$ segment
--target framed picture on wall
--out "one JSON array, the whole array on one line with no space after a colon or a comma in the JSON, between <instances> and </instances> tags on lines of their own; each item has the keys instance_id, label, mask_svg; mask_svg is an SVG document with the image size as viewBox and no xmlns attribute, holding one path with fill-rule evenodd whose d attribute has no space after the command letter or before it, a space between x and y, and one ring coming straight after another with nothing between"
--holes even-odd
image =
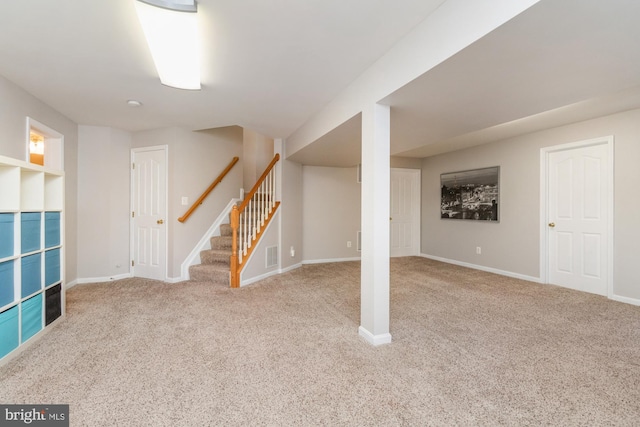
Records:
<instances>
[{"instance_id":1,"label":"framed picture on wall","mask_svg":"<svg viewBox=\"0 0 640 427\"><path fill-rule=\"evenodd\" d=\"M499 222L499 184L500 166L454 172L444 173L440 175L441 197L441 219L476 220L495 222Z\"/></svg>"}]
</instances>

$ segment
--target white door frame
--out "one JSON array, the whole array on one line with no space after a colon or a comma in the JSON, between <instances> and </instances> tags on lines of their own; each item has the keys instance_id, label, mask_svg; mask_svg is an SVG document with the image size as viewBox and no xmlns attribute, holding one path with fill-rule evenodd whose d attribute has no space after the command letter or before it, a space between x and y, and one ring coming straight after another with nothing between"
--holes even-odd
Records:
<instances>
[{"instance_id":1,"label":"white door frame","mask_svg":"<svg viewBox=\"0 0 640 427\"><path fill-rule=\"evenodd\" d=\"M130 163L133 165L136 153L148 151L164 151L165 159L165 207L163 216L168 219L168 177L169 173L168 152L168 145L160 145L158 146L154 146L135 148L131 149ZM169 262L168 253L169 223L167 220L165 246L164 250L165 254L165 262L164 281L166 281L168 277L168 264ZM133 167L130 170L130 212L132 212L135 205L134 195L135 193L134 189L135 181ZM135 256L134 237L134 219L130 214L130 252L132 260ZM135 278L135 266L130 265L131 276Z\"/></svg>"},{"instance_id":2,"label":"white door frame","mask_svg":"<svg viewBox=\"0 0 640 427\"><path fill-rule=\"evenodd\" d=\"M606 225L608 237L607 248L607 295L609 299L613 298L613 249L614 217L614 138L612 135L597 138L541 148L540 153L540 277L541 283L549 284L549 276L548 248L549 240L548 195L549 190L548 169L549 154L560 151L564 151L596 145L606 144L608 151L608 192L607 207L607 223Z\"/></svg>"}]
</instances>

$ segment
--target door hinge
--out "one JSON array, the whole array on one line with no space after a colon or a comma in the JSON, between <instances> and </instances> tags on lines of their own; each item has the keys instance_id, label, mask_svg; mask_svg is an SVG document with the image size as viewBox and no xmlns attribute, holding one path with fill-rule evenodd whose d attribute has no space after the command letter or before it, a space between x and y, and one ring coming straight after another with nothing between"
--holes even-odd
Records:
<instances>
[{"instance_id":1,"label":"door hinge","mask_svg":"<svg viewBox=\"0 0 640 427\"><path fill-rule=\"evenodd\" d=\"M131 264L131 266L134 267L134 262L132 259Z\"/></svg>"},{"instance_id":2,"label":"door hinge","mask_svg":"<svg viewBox=\"0 0 640 427\"><path fill-rule=\"evenodd\" d=\"M132 218L136 217L135 216L135 212L133 210L132 212Z\"/></svg>"},{"instance_id":3,"label":"door hinge","mask_svg":"<svg viewBox=\"0 0 640 427\"><path fill-rule=\"evenodd\" d=\"M132 169L135 169L135 163L132 163Z\"/></svg>"}]
</instances>

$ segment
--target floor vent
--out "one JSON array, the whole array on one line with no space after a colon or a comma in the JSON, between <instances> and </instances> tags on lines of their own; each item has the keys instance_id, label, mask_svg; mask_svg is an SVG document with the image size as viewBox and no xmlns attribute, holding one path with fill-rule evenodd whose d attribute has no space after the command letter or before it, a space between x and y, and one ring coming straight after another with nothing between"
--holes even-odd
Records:
<instances>
[{"instance_id":1,"label":"floor vent","mask_svg":"<svg viewBox=\"0 0 640 427\"><path fill-rule=\"evenodd\" d=\"M272 246L266 248L266 262L265 267L267 268L274 267L278 265L278 246Z\"/></svg>"}]
</instances>

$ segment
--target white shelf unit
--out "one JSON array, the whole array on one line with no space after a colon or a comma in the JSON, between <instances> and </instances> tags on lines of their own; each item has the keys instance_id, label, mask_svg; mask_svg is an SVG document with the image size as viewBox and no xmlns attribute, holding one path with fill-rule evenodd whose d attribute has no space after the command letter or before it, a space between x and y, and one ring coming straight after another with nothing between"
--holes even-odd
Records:
<instances>
[{"instance_id":1,"label":"white shelf unit","mask_svg":"<svg viewBox=\"0 0 640 427\"><path fill-rule=\"evenodd\" d=\"M29 341L33 340L55 321L65 314L64 261L64 173L10 158L0 156L0 361L5 360Z\"/></svg>"}]
</instances>

